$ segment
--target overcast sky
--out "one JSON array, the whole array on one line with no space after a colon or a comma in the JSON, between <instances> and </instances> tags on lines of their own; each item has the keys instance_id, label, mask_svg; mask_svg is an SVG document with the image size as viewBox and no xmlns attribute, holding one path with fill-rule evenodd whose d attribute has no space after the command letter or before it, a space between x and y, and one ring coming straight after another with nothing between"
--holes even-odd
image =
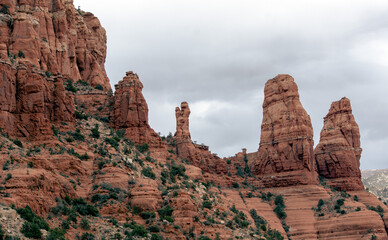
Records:
<instances>
[{"instance_id":1,"label":"overcast sky","mask_svg":"<svg viewBox=\"0 0 388 240\"><path fill-rule=\"evenodd\" d=\"M319 142L319 134L323 125L323 118L328 112L331 102L346 96L351 100L354 114L360 128L363 152L361 162L361 169L388 168L388 158L385 150L388 146L388 0L353 0L349 1L317 0L280 1L248 0L198 0L194 1L178 0L74 0L75 6L94 13L106 29L108 38L108 54L105 66L112 86L124 77L126 71L132 70L138 74L144 85L143 92L149 106L150 125L156 131L165 135L175 132L175 108L182 101L188 101L191 109L190 124L192 139L210 146L210 150L222 157L233 155L245 147L251 152L256 151L260 140L260 128L262 117L263 88L267 80L283 72L292 75L298 85L302 104L310 115L313 124L315 144Z\"/></svg>"}]
</instances>

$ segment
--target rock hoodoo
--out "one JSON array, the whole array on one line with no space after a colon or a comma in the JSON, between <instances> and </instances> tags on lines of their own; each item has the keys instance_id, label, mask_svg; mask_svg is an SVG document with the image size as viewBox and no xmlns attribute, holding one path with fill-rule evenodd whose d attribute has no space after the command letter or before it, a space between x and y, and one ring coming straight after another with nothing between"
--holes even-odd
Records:
<instances>
[{"instance_id":1,"label":"rock hoodoo","mask_svg":"<svg viewBox=\"0 0 388 240\"><path fill-rule=\"evenodd\" d=\"M264 91L265 95L263 106L263 117L261 129L261 137L259 150L257 154L257 158L250 163L253 173L257 176L262 179L264 186L271 187L276 187L303 184L313 184L317 183L317 177L313 151L313 131L311 121L309 116L303 107L299 99L298 87L291 76L287 75L279 75L266 83Z\"/></svg>"},{"instance_id":2,"label":"rock hoodoo","mask_svg":"<svg viewBox=\"0 0 388 240\"><path fill-rule=\"evenodd\" d=\"M113 126L117 129L125 129L126 133L125 132L126 137L136 143L147 143L155 147L160 147L162 144L161 140L157 133L148 125L148 105L142 93L143 85L139 79L138 75L129 70L123 79L115 87L116 89L114 99L114 109L111 115Z\"/></svg>"},{"instance_id":3,"label":"rock hoodoo","mask_svg":"<svg viewBox=\"0 0 388 240\"><path fill-rule=\"evenodd\" d=\"M324 124L320 136L320 141L315 150L315 157L319 174L329 180L327 183L332 186L340 190L363 190L364 188L361 179L361 173L359 169L360 163L360 159L362 150L360 146L360 134L358 126L353 115L350 100L345 97L340 100L332 103L329 112L324 119Z\"/></svg>"},{"instance_id":4,"label":"rock hoodoo","mask_svg":"<svg viewBox=\"0 0 388 240\"><path fill-rule=\"evenodd\" d=\"M202 170L207 172L222 173L227 173L227 167L225 161L221 159L217 156L209 151L209 147L204 145L198 144L194 144L191 139L189 128L189 121L190 109L187 102L181 102L181 108L177 107L175 111L177 124L176 125L176 132L174 136L176 145L177 153L179 156L188 160L194 165L201 168Z\"/></svg>"}]
</instances>

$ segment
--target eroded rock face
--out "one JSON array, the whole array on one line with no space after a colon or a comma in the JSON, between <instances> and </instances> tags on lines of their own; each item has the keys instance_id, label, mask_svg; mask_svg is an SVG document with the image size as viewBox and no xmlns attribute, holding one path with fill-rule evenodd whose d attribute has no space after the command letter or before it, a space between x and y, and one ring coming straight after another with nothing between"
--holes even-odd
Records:
<instances>
[{"instance_id":1,"label":"eroded rock face","mask_svg":"<svg viewBox=\"0 0 388 240\"><path fill-rule=\"evenodd\" d=\"M317 177L313 151L313 131L311 121L309 116L303 107L299 99L298 87L291 76L287 75L279 75L272 79L267 81L264 91L265 95L263 106L263 117L261 129L261 137L259 150L257 155L257 159L253 160L250 164L255 175L262 179L264 186L271 187L278 186L276 187L303 184L313 184L317 183Z\"/></svg>"},{"instance_id":2,"label":"eroded rock face","mask_svg":"<svg viewBox=\"0 0 388 240\"><path fill-rule=\"evenodd\" d=\"M101 84L106 90L110 89L109 80L106 75L104 65L106 54L106 33L99 21L93 14L74 9L73 0L52 0L34 1L30 0L20 1L14 1L8 0L1 3L1 7L8 6L8 13L0 14L0 57L14 63L21 63L30 67L34 66L39 69L50 72L55 75L60 74L76 81L80 78L94 86Z\"/></svg>"},{"instance_id":3,"label":"eroded rock face","mask_svg":"<svg viewBox=\"0 0 388 240\"><path fill-rule=\"evenodd\" d=\"M1 104L0 111L0 127L12 136L25 137L36 140L52 135L52 124L62 122L74 122L74 102L71 96L68 95L63 85L63 79L61 76L47 77L42 70L32 68L28 68L22 65L15 66L8 63L2 62L0 65L0 89L1 95L0 100Z\"/></svg>"},{"instance_id":4,"label":"eroded rock face","mask_svg":"<svg viewBox=\"0 0 388 240\"><path fill-rule=\"evenodd\" d=\"M35 1L29 0L17 1L7 0L1 2L0 25L0 75L0 127L12 136L21 137L27 137L34 140L52 137L52 125L61 122L74 123L74 101L72 96L66 92L62 82L72 79L75 83L80 79L93 86L101 85L106 91L110 89L109 80L105 72L104 65L106 54L106 34L98 19L91 14L75 9L72 0L51 0Z\"/></svg>"},{"instance_id":5,"label":"eroded rock face","mask_svg":"<svg viewBox=\"0 0 388 240\"><path fill-rule=\"evenodd\" d=\"M190 161L194 165L201 168L203 171L217 173L227 173L227 167L225 161L221 159L216 155L210 152L208 146L198 144L194 144L191 139L189 128L189 121L190 109L187 102L181 102L181 108L177 107L175 111L177 124L176 132L174 136L176 145L177 154L181 157Z\"/></svg>"},{"instance_id":6,"label":"eroded rock face","mask_svg":"<svg viewBox=\"0 0 388 240\"><path fill-rule=\"evenodd\" d=\"M117 129L125 129L126 133L126 137L136 143L147 143L152 146L157 147L163 146L160 138L148 124L148 105L142 93L143 85L136 74L131 71L126 73L126 75L115 87L116 89L114 99L114 109L111 115L113 126Z\"/></svg>"},{"instance_id":7,"label":"eroded rock face","mask_svg":"<svg viewBox=\"0 0 388 240\"><path fill-rule=\"evenodd\" d=\"M160 209L162 202L161 193L158 189L158 184L155 180L149 179L139 179L135 187L131 190L129 202L132 207L135 206L139 208L140 210L145 211L155 211L159 209Z\"/></svg>"},{"instance_id":8,"label":"eroded rock face","mask_svg":"<svg viewBox=\"0 0 388 240\"><path fill-rule=\"evenodd\" d=\"M171 205L174 210L173 215L173 217L178 225L185 231L189 231L191 227L195 226L194 217L198 215L198 210L196 206L188 193L182 192L180 192L177 197L173 198L171 201Z\"/></svg>"},{"instance_id":9,"label":"eroded rock face","mask_svg":"<svg viewBox=\"0 0 388 240\"><path fill-rule=\"evenodd\" d=\"M350 100L345 97L340 100L332 103L329 112L324 119L324 125L320 137L320 141L315 150L315 157L319 175L329 179L328 184L340 190L345 190L349 191L354 190L360 190L365 189L361 180L360 163L360 159L362 150L360 146L360 134L358 126L353 115Z\"/></svg>"}]
</instances>

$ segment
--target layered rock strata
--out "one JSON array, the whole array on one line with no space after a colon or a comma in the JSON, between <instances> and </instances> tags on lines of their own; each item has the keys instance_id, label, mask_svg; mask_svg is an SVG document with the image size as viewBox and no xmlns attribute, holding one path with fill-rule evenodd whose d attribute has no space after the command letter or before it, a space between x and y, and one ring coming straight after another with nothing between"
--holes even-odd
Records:
<instances>
[{"instance_id":1,"label":"layered rock strata","mask_svg":"<svg viewBox=\"0 0 388 240\"><path fill-rule=\"evenodd\" d=\"M191 139L189 128L189 120L190 110L189 106L187 102L181 102L181 108L177 107L175 111L176 115L176 132L174 136L175 141L176 145L177 154L181 157L190 161L194 165L201 168L203 171L217 173L227 173L227 167L225 161L221 159L216 155L210 152L208 146L198 144L194 144Z\"/></svg>"},{"instance_id":2,"label":"layered rock strata","mask_svg":"<svg viewBox=\"0 0 388 240\"><path fill-rule=\"evenodd\" d=\"M21 65L17 66L6 63L0 63L0 71L1 75L0 82L0 127L12 136L25 137L36 140L52 135L52 124L62 122L74 122L74 102L71 96L67 95L63 83L63 76L48 77L40 70L32 68L27 68Z\"/></svg>"},{"instance_id":3,"label":"layered rock strata","mask_svg":"<svg viewBox=\"0 0 388 240\"><path fill-rule=\"evenodd\" d=\"M313 151L313 131L311 121L309 116L303 107L299 99L298 87L291 76L287 75L279 75L272 79L267 81L264 91L265 97L263 105L263 118L261 128L261 137L259 150L257 154L257 158L250 163L253 173L262 180L264 186L269 187L276 187L303 184L313 184L317 183L317 177Z\"/></svg>"},{"instance_id":4,"label":"layered rock strata","mask_svg":"<svg viewBox=\"0 0 388 240\"><path fill-rule=\"evenodd\" d=\"M34 1L30 0L20 1L6 0L1 2L0 25L0 58L5 59L15 64L20 63L29 67L35 67L55 75L60 74L76 81L80 79L87 82L93 86L99 85L103 86L106 90L110 89L109 79L106 74L104 64L106 56L106 33L99 21L93 14L74 9L73 0L52 0Z\"/></svg>"},{"instance_id":5,"label":"layered rock strata","mask_svg":"<svg viewBox=\"0 0 388 240\"><path fill-rule=\"evenodd\" d=\"M53 135L52 124L63 122L74 123L74 103L73 96L66 91L63 83L70 79L74 82L80 80L94 87L98 86L106 91L110 90L109 80L106 74L104 66L106 55L106 34L99 21L94 15L74 8L72 0L15 1L11 0L5 0L0 3L0 103L0 127L13 137L27 137L31 140L46 139Z\"/></svg>"},{"instance_id":6,"label":"layered rock strata","mask_svg":"<svg viewBox=\"0 0 388 240\"><path fill-rule=\"evenodd\" d=\"M345 190L349 191L354 190L363 190L364 188L361 178L360 165L360 159L362 150L360 146L360 135L359 128L353 116L350 100L345 97L340 100L332 103L329 112L324 119L324 124L320 136L320 141L315 150L315 157L319 175L328 179L328 184L340 190Z\"/></svg>"},{"instance_id":7,"label":"layered rock strata","mask_svg":"<svg viewBox=\"0 0 388 240\"><path fill-rule=\"evenodd\" d=\"M154 147L161 147L162 145L161 139L155 131L148 125L148 105L142 93L143 86L137 74L135 74L130 70L123 79L115 87L116 89L114 99L113 108L114 108L111 114L111 118L112 126L118 129L124 129L126 137L135 143L140 144L146 143Z\"/></svg>"}]
</instances>

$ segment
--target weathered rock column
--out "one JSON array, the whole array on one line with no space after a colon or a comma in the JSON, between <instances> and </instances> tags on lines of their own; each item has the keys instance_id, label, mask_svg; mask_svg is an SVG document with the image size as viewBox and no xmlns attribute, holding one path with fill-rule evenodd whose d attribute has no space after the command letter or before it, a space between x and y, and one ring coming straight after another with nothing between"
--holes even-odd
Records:
<instances>
[{"instance_id":1,"label":"weathered rock column","mask_svg":"<svg viewBox=\"0 0 388 240\"><path fill-rule=\"evenodd\" d=\"M225 161L221 159L216 155L210 152L208 146L198 144L194 144L191 139L189 128L189 120L190 110L189 106L187 102L182 102L180 109L178 106L175 110L176 116L176 132L174 136L176 147L177 153L179 156L188 160L194 165L201 168L203 171L217 173L227 173L227 167Z\"/></svg>"},{"instance_id":2,"label":"weathered rock column","mask_svg":"<svg viewBox=\"0 0 388 240\"><path fill-rule=\"evenodd\" d=\"M361 178L360 165L360 159L362 150L360 146L360 134L358 126L353 115L350 100L345 97L340 100L332 103L329 112L324 119L324 125L321 131L320 137L320 141L315 150L315 157L319 175L328 179L327 184L336 188L339 190L363 190L364 188Z\"/></svg>"},{"instance_id":3,"label":"weathered rock column","mask_svg":"<svg viewBox=\"0 0 388 240\"><path fill-rule=\"evenodd\" d=\"M148 105L142 93L143 85L139 79L137 74L135 74L130 70L123 79L115 87L116 89L114 99L114 108L111 114L111 122L116 129L125 129L125 136L137 144L142 143L146 143L155 147L160 147L162 144L160 137L155 132L148 124Z\"/></svg>"},{"instance_id":4,"label":"weathered rock column","mask_svg":"<svg viewBox=\"0 0 388 240\"><path fill-rule=\"evenodd\" d=\"M262 180L264 186L269 187L277 187L304 184L314 184L318 183L313 151L313 131L311 121L309 116L303 107L299 99L298 88L292 77L288 75L279 75L272 79L268 80L264 88L265 97L263 105L263 118L261 128L261 134L260 145L256 160L252 161L250 164L254 174Z\"/></svg>"}]
</instances>

